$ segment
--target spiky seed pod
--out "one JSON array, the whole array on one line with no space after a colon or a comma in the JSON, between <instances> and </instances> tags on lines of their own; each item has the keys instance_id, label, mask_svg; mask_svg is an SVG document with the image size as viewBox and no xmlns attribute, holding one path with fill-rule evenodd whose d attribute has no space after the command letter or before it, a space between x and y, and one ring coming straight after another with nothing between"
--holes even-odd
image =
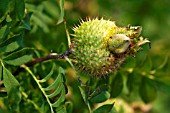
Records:
<instances>
[{"instance_id":1,"label":"spiky seed pod","mask_svg":"<svg viewBox=\"0 0 170 113\"><path fill-rule=\"evenodd\" d=\"M138 50L139 47L138 42L140 42L139 38L137 37L139 36L141 31L141 27L140 26L134 27L129 26L127 27L120 27L116 26L114 21L99 19L96 18L91 20L89 19L85 22L79 23L81 24L77 27L73 28L74 32L74 37L71 42L73 42L71 46L73 55L72 56L75 60L75 65L78 69L83 70L91 75L97 76L106 75L112 72L120 66L120 65L124 60L126 56L133 52ZM133 47L129 46L133 44Z\"/></svg>"}]
</instances>

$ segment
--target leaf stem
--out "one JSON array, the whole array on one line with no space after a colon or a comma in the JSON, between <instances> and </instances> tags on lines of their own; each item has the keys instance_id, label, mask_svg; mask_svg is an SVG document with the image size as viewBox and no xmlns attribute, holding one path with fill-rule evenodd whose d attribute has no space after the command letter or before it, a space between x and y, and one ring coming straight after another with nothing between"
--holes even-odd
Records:
<instances>
[{"instance_id":1,"label":"leaf stem","mask_svg":"<svg viewBox=\"0 0 170 113\"><path fill-rule=\"evenodd\" d=\"M92 112L89 102L87 105L90 113L92 113Z\"/></svg>"}]
</instances>

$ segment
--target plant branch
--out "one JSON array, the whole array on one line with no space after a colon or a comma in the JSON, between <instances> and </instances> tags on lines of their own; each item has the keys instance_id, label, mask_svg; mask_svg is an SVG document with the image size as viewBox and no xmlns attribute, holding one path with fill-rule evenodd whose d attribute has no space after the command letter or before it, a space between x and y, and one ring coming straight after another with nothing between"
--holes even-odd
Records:
<instances>
[{"instance_id":1,"label":"plant branch","mask_svg":"<svg viewBox=\"0 0 170 113\"><path fill-rule=\"evenodd\" d=\"M67 56L69 56L72 52L71 53L71 49L70 47L67 51L61 54L54 54L52 53L46 56L44 56L40 58L38 58L32 61L25 64L24 65L28 67L30 67L38 63L52 59L63 59ZM17 71L14 71L13 75L15 76L19 74L23 69L22 67L23 66L19 67L15 70Z\"/></svg>"}]
</instances>

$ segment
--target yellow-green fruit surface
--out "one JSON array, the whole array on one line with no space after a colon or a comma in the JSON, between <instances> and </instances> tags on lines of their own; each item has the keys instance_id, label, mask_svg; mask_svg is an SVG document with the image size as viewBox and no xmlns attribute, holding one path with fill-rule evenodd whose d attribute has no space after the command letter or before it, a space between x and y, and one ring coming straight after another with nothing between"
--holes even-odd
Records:
<instances>
[{"instance_id":1,"label":"yellow-green fruit surface","mask_svg":"<svg viewBox=\"0 0 170 113\"><path fill-rule=\"evenodd\" d=\"M71 41L72 45L72 49L73 57L75 63L75 67L79 70L81 70L93 76L97 76L106 75L116 70L124 60L126 56L126 51L128 51L127 46L123 52L125 53L114 53L111 48L116 49L116 47L121 47L121 46L114 46L115 42L117 45L117 39L115 38L111 38L116 34L122 34L127 35L125 36L129 38L129 42L135 39L138 32L135 32L135 31L125 27L118 27L116 26L114 21L99 19L95 18L97 19L90 20L90 19L85 22L81 22L79 26L74 28L74 37ZM121 43L120 45L124 44L125 43L119 41L118 44ZM109 47L112 46L108 44L113 44L113 46L114 47ZM126 47L125 46L122 46L122 47ZM114 43L110 43L111 42L112 42Z\"/></svg>"}]
</instances>

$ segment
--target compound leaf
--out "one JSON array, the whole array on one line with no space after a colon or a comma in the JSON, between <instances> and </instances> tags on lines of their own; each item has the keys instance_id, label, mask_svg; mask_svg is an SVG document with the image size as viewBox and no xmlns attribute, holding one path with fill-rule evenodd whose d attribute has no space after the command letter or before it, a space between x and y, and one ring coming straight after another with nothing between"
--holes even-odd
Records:
<instances>
[{"instance_id":1,"label":"compound leaf","mask_svg":"<svg viewBox=\"0 0 170 113\"><path fill-rule=\"evenodd\" d=\"M110 93L107 91L102 91L101 93L91 98L90 101L96 103L100 103L105 101L110 98Z\"/></svg>"},{"instance_id":2,"label":"compound leaf","mask_svg":"<svg viewBox=\"0 0 170 113\"><path fill-rule=\"evenodd\" d=\"M53 75L54 71L54 69L55 65L53 64L51 69L47 76L40 80L38 81L41 83L45 82Z\"/></svg>"},{"instance_id":3,"label":"compound leaf","mask_svg":"<svg viewBox=\"0 0 170 113\"><path fill-rule=\"evenodd\" d=\"M49 86L43 89L46 91L48 91L54 89L56 87L58 87L56 86L60 84L59 83L63 82L63 79L61 74L59 72L59 74L54 82Z\"/></svg>"},{"instance_id":4,"label":"compound leaf","mask_svg":"<svg viewBox=\"0 0 170 113\"><path fill-rule=\"evenodd\" d=\"M3 58L3 59L6 63L10 65L19 66L26 63L32 59L33 53L33 49L28 48L24 48L24 49L14 52Z\"/></svg>"},{"instance_id":5,"label":"compound leaf","mask_svg":"<svg viewBox=\"0 0 170 113\"><path fill-rule=\"evenodd\" d=\"M111 87L111 97L115 98L116 97L120 94L123 88L123 79L121 74L117 74L113 81L112 80Z\"/></svg>"},{"instance_id":6,"label":"compound leaf","mask_svg":"<svg viewBox=\"0 0 170 113\"><path fill-rule=\"evenodd\" d=\"M64 4L65 0L59 0L60 12L60 14L57 24L61 24L59 23L63 22L64 14Z\"/></svg>"},{"instance_id":7,"label":"compound leaf","mask_svg":"<svg viewBox=\"0 0 170 113\"><path fill-rule=\"evenodd\" d=\"M51 98L57 95L61 92L64 87L65 86L61 83L62 84L59 84L55 91L51 94L50 95L46 95L50 98Z\"/></svg>"},{"instance_id":8,"label":"compound leaf","mask_svg":"<svg viewBox=\"0 0 170 113\"><path fill-rule=\"evenodd\" d=\"M28 30L31 30L30 21L30 20L32 13L27 13L26 16L22 22L22 24L21 28L24 28Z\"/></svg>"},{"instance_id":9,"label":"compound leaf","mask_svg":"<svg viewBox=\"0 0 170 113\"><path fill-rule=\"evenodd\" d=\"M44 88L42 87L42 83L46 83L44 82L46 81L47 83L47 79L48 81L52 75L52 73L51 73L54 68L52 65L52 71L51 69L50 74L46 75L49 76L44 78L46 79L42 79L42 81L43 82L39 82L41 81L40 79L39 81L33 73L28 67L24 66L23 66L32 76L34 80L35 80L39 87L46 99L50 107L51 111L51 113L54 113L54 108L52 107L59 107L61 103L65 100L65 95L66 91L63 83L64 82L63 80L63 76L61 76L65 74L65 73L64 69L60 67L59 68L59 72L57 77L55 81L50 85L46 88ZM50 98L54 98L52 97L58 97L54 102L53 104L50 100ZM50 94L46 94L52 91L54 91L54 92Z\"/></svg>"},{"instance_id":10,"label":"compound leaf","mask_svg":"<svg viewBox=\"0 0 170 113\"><path fill-rule=\"evenodd\" d=\"M62 90L60 97L58 98L56 102L52 104L53 107L57 107L64 101L65 97L65 90Z\"/></svg>"},{"instance_id":11,"label":"compound leaf","mask_svg":"<svg viewBox=\"0 0 170 113\"><path fill-rule=\"evenodd\" d=\"M88 99L85 89L85 87L81 86L79 86L79 89L84 101L88 106L89 103Z\"/></svg>"},{"instance_id":12,"label":"compound leaf","mask_svg":"<svg viewBox=\"0 0 170 113\"><path fill-rule=\"evenodd\" d=\"M110 113L112 110L114 104L106 104L102 106L101 106L94 111L93 113ZM115 113L117 112L113 112L111 113Z\"/></svg>"},{"instance_id":13,"label":"compound leaf","mask_svg":"<svg viewBox=\"0 0 170 113\"><path fill-rule=\"evenodd\" d=\"M2 17L6 16L6 14L8 10L8 5L9 1L7 0L0 0L0 23L4 18Z\"/></svg>"},{"instance_id":14,"label":"compound leaf","mask_svg":"<svg viewBox=\"0 0 170 113\"><path fill-rule=\"evenodd\" d=\"M7 25L6 25L2 27L1 26L0 33L0 38L1 40L4 36L5 32L7 28Z\"/></svg>"},{"instance_id":15,"label":"compound leaf","mask_svg":"<svg viewBox=\"0 0 170 113\"><path fill-rule=\"evenodd\" d=\"M13 76L9 70L4 67L3 68L3 79L4 85L7 91L9 102L9 106L12 111L19 111L19 104L21 100L21 94L19 88L20 87L18 82L14 76Z\"/></svg>"},{"instance_id":16,"label":"compound leaf","mask_svg":"<svg viewBox=\"0 0 170 113\"><path fill-rule=\"evenodd\" d=\"M15 36L6 40L1 43L0 44L0 52L11 52L17 49L21 46L22 42L22 38L23 38L20 34L19 36Z\"/></svg>"},{"instance_id":17,"label":"compound leaf","mask_svg":"<svg viewBox=\"0 0 170 113\"><path fill-rule=\"evenodd\" d=\"M142 80L142 82L139 89L139 92L142 99L145 103L148 103L152 101L156 98L157 94L157 90L155 84L154 86L153 81L149 80L149 79L144 77Z\"/></svg>"}]
</instances>

